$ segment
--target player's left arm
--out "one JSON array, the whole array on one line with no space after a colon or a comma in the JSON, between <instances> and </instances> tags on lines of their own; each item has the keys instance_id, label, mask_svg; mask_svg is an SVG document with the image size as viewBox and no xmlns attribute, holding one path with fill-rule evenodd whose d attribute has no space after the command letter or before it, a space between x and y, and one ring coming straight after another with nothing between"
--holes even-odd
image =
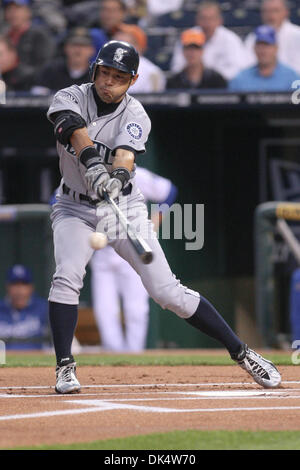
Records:
<instances>
[{"instance_id":1,"label":"player's left arm","mask_svg":"<svg viewBox=\"0 0 300 470\"><path fill-rule=\"evenodd\" d=\"M151 123L149 118L141 106L134 104L132 108L120 125L120 129L118 134L115 138L112 154L114 158L112 165L111 180L108 181L105 186L111 193L111 198L117 198L124 187L126 186L130 179L136 156L145 152L145 146L151 127Z\"/></svg>"},{"instance_id":2,"label":"player's left arm","mask_svg":"<svg viewBox=\"0 0 300 470\"><path fill-rule=\"evenodd\" d=\"M118 168L126 168L130 173L133 169L135 158L135 153L131 150L123 148L118 148L115 152L115 157L112 165L112 169L113 171Z\"/></svg>"},{"instance_id":3,"label":"player's left arm","mask_svg":"<svg viewBox=\"0 0 300 470\"><path fill-rule=\"evenodd\" d=\"M115 150L114 158L112 166L112 171L110 175L111 177L109 181L105 184L105 188L111 197L113 199L117 198L124 187L128 182L130 178L130 174L133 169L135 158L135 152L128 148L124 148L120 147Z\"/></svg>"}]
</instances>

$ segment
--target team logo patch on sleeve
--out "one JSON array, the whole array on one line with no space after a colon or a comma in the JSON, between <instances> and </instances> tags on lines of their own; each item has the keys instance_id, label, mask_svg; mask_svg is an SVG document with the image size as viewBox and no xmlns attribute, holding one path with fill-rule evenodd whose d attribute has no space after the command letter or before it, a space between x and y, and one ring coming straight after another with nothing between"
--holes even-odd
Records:
<instances>
[{"instance_id":1,"label":"team logo patch on sleeve","mask_svg":"<svg viewBox=\"0 0 300 470\"><path fill-rule=\"evenodd\" d=\"M60 94L60 96L63 96L64 98L74 102L77 104L78 104L78 102L76 98L70 93L66 91L61 91Z\"/></svg>"},{"instance_id":2,"label":"team logo patch on sleeve","mask_svg":"<svg viewBox=\"0 0 300 470\"><path fill-rule=\"evenodd\" d=\"M135 123L132 122L132 123L127 124L126 129L130 136L134 138L136 140L140 140L142 136L143 132L142 128L139 124Z\"/></svg>"}]
</instances>

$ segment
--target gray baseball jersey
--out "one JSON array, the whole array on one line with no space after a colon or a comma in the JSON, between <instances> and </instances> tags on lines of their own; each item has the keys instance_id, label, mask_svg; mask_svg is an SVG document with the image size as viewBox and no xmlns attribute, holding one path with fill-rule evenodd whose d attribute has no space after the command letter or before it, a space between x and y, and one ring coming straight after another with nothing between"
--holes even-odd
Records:
<instances>
[{"instance_id":1,"label":"gray baseball jersey","mask_svg":"<svg viewBox=\"0 0 300 470\"><path fill-rule=\"evenodd\" d=\"M70 110L77 113L82 116L86 123L89 136L94 143L108 172L111 172L114 151L119 147L131 148L137 154L145 152L145 146L151 127L150 120L143 107L137 100L127 94L113 113L99 117L92 84L90 83L79 86L75 85L57 92L47 114L49 119L51 119L51 114L61 111ZM60 159L60 168L61 174L66 185L76 191L96 197L94 194L90 194L87 190L84 174L86 169L79 161L71 145L64 146L58 142L57 148Z\"/></svg>"},{"instance_id":2,"label":"gray baseball jersey","mask_svg":"<svg viewBox=\"0 0 300 470\"><path fill-rule=\"evenodd\" d=\"M80 292L88 263L93 254L88 238L96 229L107 234L109 243L121 257L127 261L139 275L149 295L164 308L171 310L181 317L188 318L194 314L198 306L200 298L199 294L183 286L172 273L153 229L143 197L136 184L133 170L131 178L132 191L127 194L119 194L118 203L132 225L139 228L141 234L146 234L148 244L153 251L154 259L148 266L142 263L126 236L122 237L116 228L117 222L106 202L102 202L98 207L82 199L82 195L95 198L95 194L88 193L85 181L85 168L79 161L70 145L64 146L58 143L57 148L60 159L60 168L62 176L62 183L51 216L54 235L54 248L56 267L48 300L55 302L74 305L78 304ZM72 86L57 92L48 111L48 117L51 121L51 115L59 111L70 110L79 114L85 119L89 136L94 143L109 173L110 173L115 151L118 147L131 149L137 154L144 152L151 125L149 118L141 104L127 93L119 105L114 104L104 116L97 104L97 97L91 83L78 86ZM63 191L63 182L69 189L68 193Z\"/></svg>"}]
</instances>

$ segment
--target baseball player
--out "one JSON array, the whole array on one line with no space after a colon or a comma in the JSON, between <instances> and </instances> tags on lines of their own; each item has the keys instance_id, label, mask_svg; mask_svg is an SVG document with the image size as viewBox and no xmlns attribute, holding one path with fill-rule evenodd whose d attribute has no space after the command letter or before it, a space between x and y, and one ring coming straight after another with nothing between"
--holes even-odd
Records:
<instances>
[{"instance_id":1,"label":"baseball player","mask_svg":"<svg viewBox=\"0 0 300 470\"><path fill-rule=\"evenodd\" d=\"M145 348L148 325L149 309L149 301L148 294L142 283L140 278L127 262L118 255L110 245L95 252L91 260L91 286L93 310L101 338L101 343L104 349L114 351L138 352ZM177 189L170 180L162 177L144 168L136 166L135 183L144 196L145 202L149 201L162 204L166 207L172 205L177 195ZM120 300L122 300L125 328L125 332L123 332L120 316ZM152 221L158 229L160 212L156 212L152 217Z\"/></svg>"},{"instance_id":2,"label":"baseball player","mask_svg":"<svg viewBox=\"0 0 300 470\"><path fill-rule=\"evenodd\" d=\"M135 269L148 293L162 308L170 310L194 327L222 343L234 360L253 377L255 381L264 387L277 387L281 381L280 374L274 365L250 349L241 341L208 300L181 284L172 273L149 220L144 198L134 182L135 162L145 150L145 146L151 126L149 118L141 104L127 92L138 78L139 57L135 48L126 42L110 41L100 49L91 71L91 82L80 86L75 85L56 92L47 114L54 127L62 179L57 197L58 201L52 208L51 218L53 230L56 267L49 295L49 316L57 362L56 373L56 392L61 393L71 393L80 391L80 384L76 375L76 363L71 353L71 345L77 321L79 296L87 264L93 253L89 240L90 235L105 228L110 246ZM140 232L147 236L147 241L154 255L153 263L143 264L126 235L116 228L116 221L110 206L103 197L105 191L126 215L130 223L140 228Z\"/></svg>"}]
</instances>

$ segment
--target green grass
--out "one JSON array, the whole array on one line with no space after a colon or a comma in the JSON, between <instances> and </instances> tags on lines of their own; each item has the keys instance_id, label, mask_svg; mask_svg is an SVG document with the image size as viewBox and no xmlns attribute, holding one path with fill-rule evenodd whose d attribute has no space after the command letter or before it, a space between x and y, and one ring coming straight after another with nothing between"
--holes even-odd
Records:
<instances>
[{"instance_id":1,"label":"green grass","mask_svg":"<svg viewBox=\"0 0 300 470\"><path fill-rule=\"evenodd\" d=\"M69 449L74 450L300 450L300 431L274 431L270 432L264 431L255 432L245 431L204 431L190 430L188 431L175 431L167 433L157 433L146 435L135 436L121 439L114 439L85 443L65 445L56 445L28 447L21 449L48 450L54 449L61 450L65 450Z\"/></svg>"},{"instance_id":2,"label":"green grass","mask_svg":"<svg viewBox=\"0 0 300 470\"><path fill-rule=\"evenodd\" d=\"M159 365L163 366L198 365L233 365L233 362L228 355L223 353L211 355L193 354L190 355L185 353L176 355L167 352L160 355L156 354L142 354L138 355L116 354L80 354L76 356L76 361L79 366L126 366L130 365L147 366ZM40 367L55 366L55 360L54 355L38 354L7 354L6 364L1 367ZM286 354L266 354L263 356L278 365L292 365L291 360L291 356Z\"/></svg>"}]
</instances>

